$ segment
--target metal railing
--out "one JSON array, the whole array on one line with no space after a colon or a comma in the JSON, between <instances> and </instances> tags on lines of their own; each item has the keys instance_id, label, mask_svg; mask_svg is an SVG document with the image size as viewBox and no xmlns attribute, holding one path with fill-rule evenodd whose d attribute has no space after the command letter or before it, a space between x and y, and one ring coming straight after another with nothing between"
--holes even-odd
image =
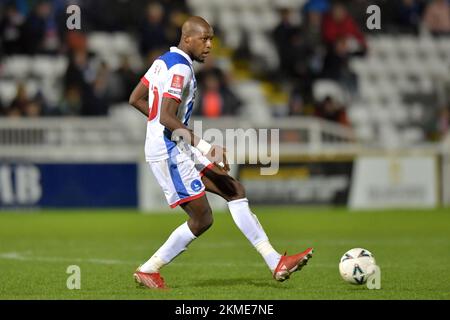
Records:
<instances>
[{"instance_id":1,"label":"metal railing","mask_svg":"<svg viewBox=\"0 0 450 320\"><path fill-rule=\"evenodd\" d=\"M20 119L0 118L0 159L25 159L83 160L101 160L118 161L138 159L143 158L143 146L145 138L145 127L146 123L144 118L110 117L100 118L54 118ZM245 119L230 117L224 117L217 120L197 118L193 121L200 121L203 131L212 128L224 132L228 129L278 129L279 135L279 148L280 154L284 154L353 153L363 150L372 150L384 148L375 141L358 141L352 129L322 119L305 117L276 119L266 124L259 124ZM435 144L423 148L436 148ZM236 137L240 139L246 139L245 135Z\"/></svg>"}]
</instances>

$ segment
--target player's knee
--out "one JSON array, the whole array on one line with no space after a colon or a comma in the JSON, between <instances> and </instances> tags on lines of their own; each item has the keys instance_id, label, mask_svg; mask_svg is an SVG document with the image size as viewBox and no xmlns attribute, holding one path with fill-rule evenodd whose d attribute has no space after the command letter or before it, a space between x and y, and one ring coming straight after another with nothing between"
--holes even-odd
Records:
<instances>
[{"instance_id":1,"label":"player's knee","mask_svg":"<svg viewBox=\"0 0 450 320\"><path fill-rule=\"evenodd\" d=\"M234 181L235 194L233 196L230 200L237 200L242 199L246 197L246 194L244 186L238 181Z\"/></svg>"},{"instance_id":2,"label":"player's knee","mask_svg":"<svg viewBox=\"0 0 450 320\"><path fill-rule=\"evenodd\" d=\"M192 231L194 235L199 236L205 232L212 226L213 222L213 217L212 213L210 209L205 209L205 211L201 216L200 218L192 219L191 220L191 224L190 224Z\"/></svg>"}]
</instances>

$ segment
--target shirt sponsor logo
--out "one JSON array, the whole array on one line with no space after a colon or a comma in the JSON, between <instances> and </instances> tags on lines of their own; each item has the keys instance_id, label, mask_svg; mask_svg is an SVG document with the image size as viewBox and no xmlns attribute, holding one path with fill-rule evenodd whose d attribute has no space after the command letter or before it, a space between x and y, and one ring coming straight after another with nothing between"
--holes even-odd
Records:
<instances>
[{"instance_id":1,"label":"shirt sponsor logo","mask_svg":"<svg viewBox=\"0 0 450 320\"><path fill-rule=\"evenodd\" d=\"M175 95L181 95L181 92L180 91L170 90L169 88L168 93Z\"/></svg>"},{"instance_id":2,"label":"shirt sponsor logo","mask_svg":"<svg viewBox=\"0 0 450 320\"><path fill-rule=\"evenodd\" d=\"M171 87L176 89L180 89L181 90L183 88L184 78L183 76L175 74L172 79Z\"/></svg>"}]
</instances>

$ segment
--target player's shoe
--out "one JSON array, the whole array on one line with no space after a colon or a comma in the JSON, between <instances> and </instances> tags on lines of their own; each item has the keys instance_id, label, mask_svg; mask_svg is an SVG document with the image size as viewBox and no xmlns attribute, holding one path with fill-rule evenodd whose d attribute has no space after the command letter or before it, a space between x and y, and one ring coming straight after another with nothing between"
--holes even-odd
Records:
<instances>
[{"instance_id":1,"label":"player's shoe","mask_svg":"<svg viewBox=\"0 0 450 320\"><path fill-rule=\"evenodd\" d=\"M154 289L168 289L165 285L164 279L161 277L160 273L148 273L140 272L138 269L133 275L135 281L139 286Z\"/></svg>"},{"instance_id":2,"label":"player's shoe","mask_svg":"<svg viewBox=\"0 0 450 320\"><path fill-rule=\"evenodd\" d=\"M294 272L301 270L307 263L310 258L312 258L313 248L309 248L303 252L294 255L288 256L286 254L282 256L277 266L274 271L273 276L276 281L282 282L290 278L290 275Z\"/></svg>"}]
</instances>

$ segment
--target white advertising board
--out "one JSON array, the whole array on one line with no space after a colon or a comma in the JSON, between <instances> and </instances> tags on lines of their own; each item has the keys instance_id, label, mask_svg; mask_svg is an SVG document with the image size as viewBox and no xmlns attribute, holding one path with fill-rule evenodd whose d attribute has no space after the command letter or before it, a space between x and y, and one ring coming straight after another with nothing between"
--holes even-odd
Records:
<instances>
[{"instance_id":1,"label":"white advertising board","mask_svg":"<svg viewBox=\"0 0 450 320\"><path fill-rule=\"evenodd\" d=\"M352 184L350 192L349 205L351 209L392 208L433 208L437 206L438 202L438 182L436 157L432 156L381 156L379 157L359 157L356 161L352 177Z\"/></svg>"}]
</instances>

